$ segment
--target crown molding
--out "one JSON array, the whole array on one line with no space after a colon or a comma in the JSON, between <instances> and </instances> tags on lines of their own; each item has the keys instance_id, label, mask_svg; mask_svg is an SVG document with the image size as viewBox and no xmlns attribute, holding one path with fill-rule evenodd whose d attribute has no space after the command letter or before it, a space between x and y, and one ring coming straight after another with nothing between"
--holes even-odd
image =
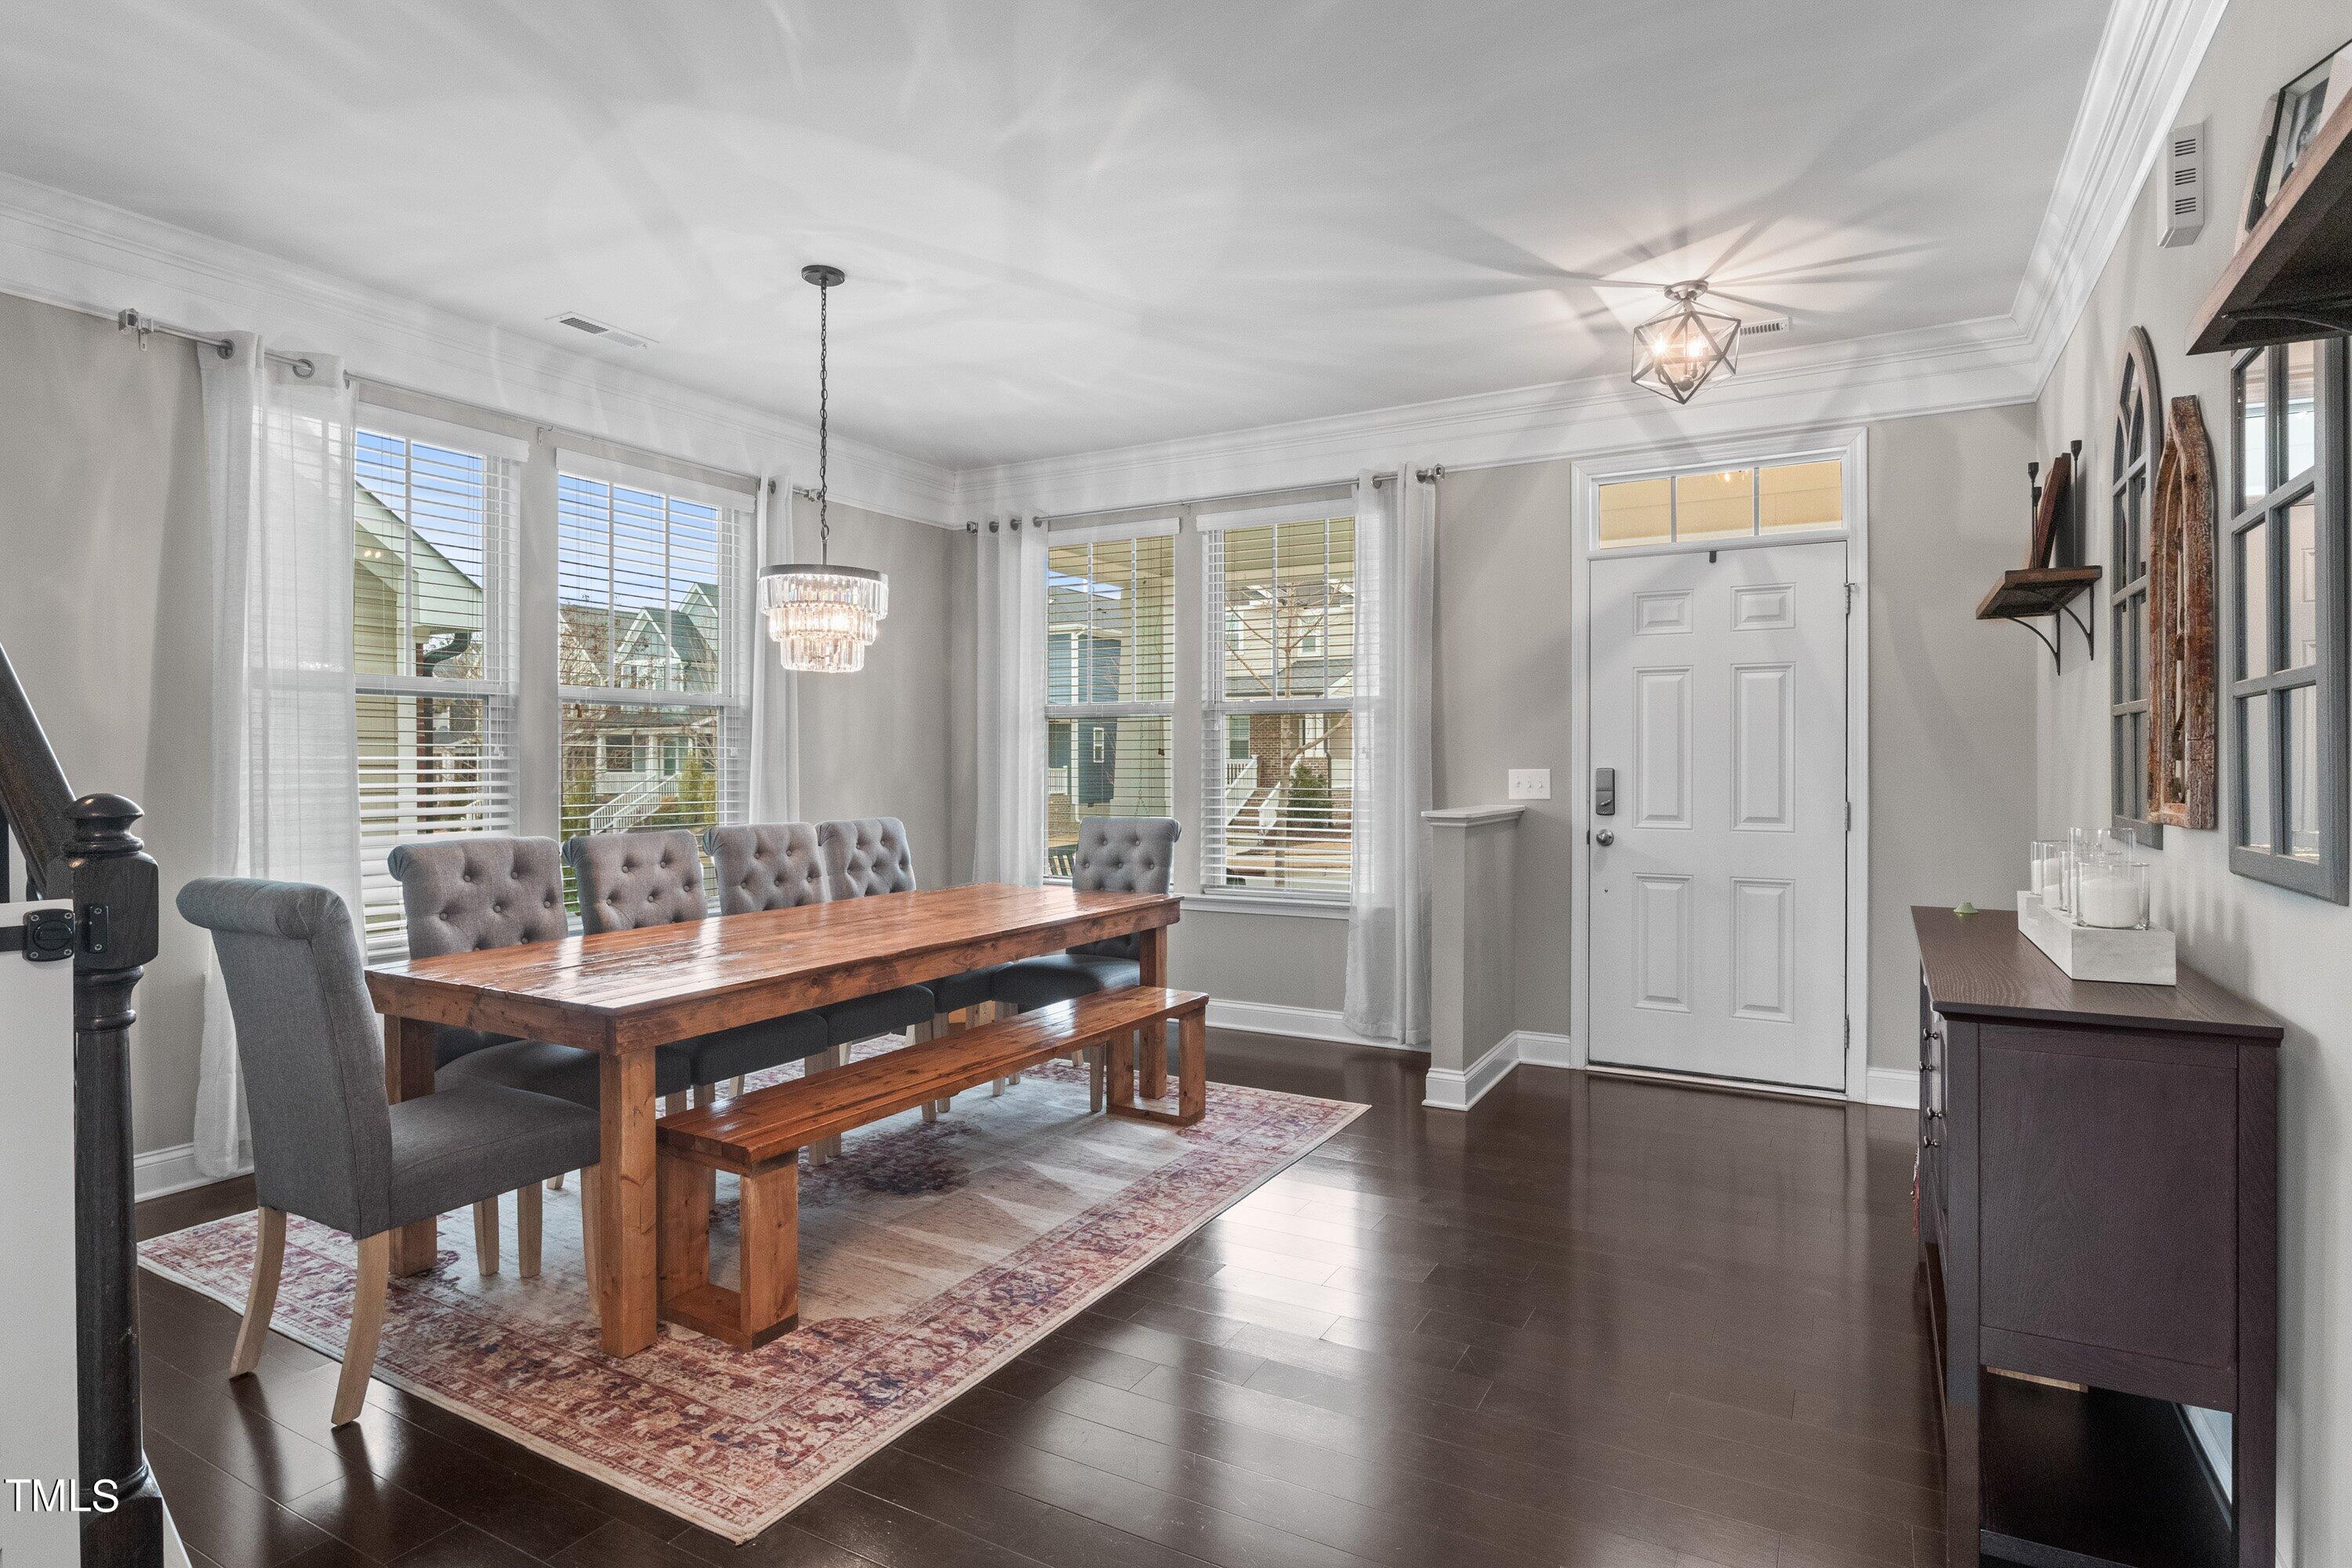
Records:
<instances>
[{"instance_id":1,"label":"crown molding","mask_svg":"<svg viewBox=\"0 0 2352 1568\"><path fill-rule=\"evenodd\" d=\"M2040 381L2053 369L2122 236L2163 140L2174 124L2229 0L2113 0L2048 205L2010 314L2042 352Z\"/></svg>"},{"instance_id":2,"label":"crown molding","mask_svg":"<svg viewBox=\"0 0 2352 1568\"><path fill-rule=\"evenodd\" d=\"M958 501L965 518L1005 510L1074 512L1162 502L1173 497L1250 492L1333 482L1366 469L1433 463L1465 468L1566 458L1636 447L1665 453L1759 428L1830 426L2032 401L2040 390L2039 349L2005 317L1758 353L1693 405L1676 407L1616 375L1485 394L1213 435L963 471Z\"/></svg>"},{"instance_id":3,"label":"crown molding","mask_svg":"<svg viewBox=\"0 0 2352 1568\"><path fill-rule=\"evenodd\" d=\"M278 344L338 353L356 374L530 420L583 432L737 473L757 476L812 472L817 457L815 429L774 411L740 403L359 283L6 174L0 174L0 291L110 318L125 306L199 331L250 330ZM861 509L940 526L953 522L955 478L950 469L866 443L834 437L833 499Z\"/></svg>"}]
</instances>

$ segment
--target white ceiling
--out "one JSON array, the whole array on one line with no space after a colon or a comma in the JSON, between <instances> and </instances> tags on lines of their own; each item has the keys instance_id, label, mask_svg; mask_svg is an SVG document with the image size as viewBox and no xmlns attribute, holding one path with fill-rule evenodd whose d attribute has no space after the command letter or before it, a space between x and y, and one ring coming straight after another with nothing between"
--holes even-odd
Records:
<instances>
[{"instance_id":1,"label":"white ceiling","mask_svg":"<svg viewBox=\"0 0 2352 1568\"><path fill-rule=\"evenodd\" d=\"M1030 0L777 1L444 0L397 6L294 0L0 0L0 169L749 403L814 419L815 298L797 268L824 259L851 274L835 299L834 412L843 433L955 468L1017 460L1610 374L1625 363L1625 327L1658 306L1648 286L1706 274L1738 310L1790 315L1801 344L2005 314L2025 269L2105 18L2105 0L1187 0L1154 5ZM577 310L659 341L642 352L595 343L546 319Z\"/></svg>"}]
</instances>

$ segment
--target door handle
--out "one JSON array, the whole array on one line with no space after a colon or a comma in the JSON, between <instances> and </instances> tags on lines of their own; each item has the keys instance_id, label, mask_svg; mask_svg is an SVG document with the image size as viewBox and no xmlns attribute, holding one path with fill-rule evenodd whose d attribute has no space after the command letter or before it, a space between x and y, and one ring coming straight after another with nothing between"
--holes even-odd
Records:
<instances>
[{"instance_id":1,"label":"door handle","mask_svg":"<svg viewBox=\"0 0 2352 1568\"><path fill-rule=\"evenodd\" d=\"M1615 837L1612 830L1605 827L1596 831L1593 836L1595 843L1599 846L1604 847L1613 845Z\"/></svg>"}]
</instances>

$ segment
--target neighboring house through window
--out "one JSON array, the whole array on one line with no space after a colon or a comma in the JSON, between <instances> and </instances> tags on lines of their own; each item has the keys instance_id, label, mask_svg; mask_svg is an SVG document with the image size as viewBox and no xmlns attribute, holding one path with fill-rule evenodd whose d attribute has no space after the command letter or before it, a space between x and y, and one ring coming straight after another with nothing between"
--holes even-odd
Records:
<instances>
[{"instance_id":1,"label":"neighboring house through window","mask_svg":"<svg viewBox=\"0 0 2352 1568\"><path fill-rule=\"evenodd\" d=\"M405 917L385 857L397 842L436 835L512 832L517 797L512 740L516 687L513 515L521 454L499 437L445 430L385 410L362 408L355 447L353 627L362 917L367 949L373 957L404 953Z\"/></svg>"},{"instance_id":2,"label":"neighboring house through window","mask_svg":"<svg viewBox=\"0 0 2352 1568\"><path fill-rule=\"evenodd\" d=\"M740 497L566 453L558 475L558 674L561 708L560 824L563 837L679 827L696 830L744 817L748 791L749 717L747 519L751 492Z\"/></svg>"}]
</instances>

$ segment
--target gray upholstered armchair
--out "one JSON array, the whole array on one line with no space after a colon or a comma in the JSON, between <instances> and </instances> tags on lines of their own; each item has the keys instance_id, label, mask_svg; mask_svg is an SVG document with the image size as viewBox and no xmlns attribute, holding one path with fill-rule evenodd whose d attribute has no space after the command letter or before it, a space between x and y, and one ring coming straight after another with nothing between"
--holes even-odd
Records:
<instances>
[{"instance_id":1,"label":"gray upholstered armchair","mask_svg":"<svg viewBox=\"0 0 2352 1568\"><path fill-rule=\"evenodd\" d=\"M573 837L562 851L575 874L583 930L589 933L702 921L708 914L698 838L690 830L669 830ZM815 1014L800 1014L724 1030L674 1047L688 1058L685 1083L701 1089L758 1070L814 1056L832 1043L824 1024ZM662 1083L657 1064L657 1091L675 1093Z\"/></svg>"},{"instance_id":2,"label":"gray upholstered armchair","mask_svg":"<svg viewBox=\"0 0 2352 1568\"><path fill-rule=\"evenodd\" d=\"M498 1194L518 1193L520 1271L530 1278L539 1271L539 1183L598 1160L598 1118L568 1101L486 1083L455 1086L394 1106L385 1103L380 1026L368 997L361 952L343 900L323 887L239 879L205 879L185 885L176 902L188 921L211 931L235 1024L252 1132L260 1232L247 1307L230 1362L232 1378L252 1371L262 1351L279 1277L288 1214L347 1232L358 1241L358 1289L331 1418L337 1426L353 1420L362 1405L386 1307L393 1231L471 1205L481 1271L497 1271Z\"/></svg>"}]
</instances>

